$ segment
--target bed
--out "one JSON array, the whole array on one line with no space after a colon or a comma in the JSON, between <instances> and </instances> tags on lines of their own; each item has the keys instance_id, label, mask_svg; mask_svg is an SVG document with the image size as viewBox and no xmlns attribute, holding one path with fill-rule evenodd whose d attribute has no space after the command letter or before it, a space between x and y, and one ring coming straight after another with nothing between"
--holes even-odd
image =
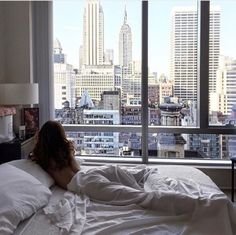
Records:
<instances>
[{"instance_id":1,"label":"bed","mask_svg":"<svg viewBox=\"0 0 236 235\"><path fill-rule=\"evenodd\" d=\"M122 205L124 206L111 205L92 201L85 195L78 195L60 188L54 184L53 179L37 165L29 160L17 160L0 165L0 178L5 180L1 183L0 204L0 234L28 235L47 234L86 234L90 235L95 234L156 234L209 235L230 235L236 234L236 209L233 204L227 197L214 183L209 177L196 168L188 166L177 166L165 165L155 166L155 173L146 178L144 184L144 190L149 191L158 191L162 198L161 203L164 207L169 204L175 202L175 198L168 196L173 192L182 195L188 195L195 204L194 210L176 214L155 210L147 210L136 204ZM134 171L144 167L143 165L135 166L126 165L122 167L128 171ZM183 200L176 201L179 208L184 208L188 206L188 203L183 196ZM83 164L81 167L83 172L93 168L97 168L101 166L87 166Z\"/></svg>"}]
</instances>

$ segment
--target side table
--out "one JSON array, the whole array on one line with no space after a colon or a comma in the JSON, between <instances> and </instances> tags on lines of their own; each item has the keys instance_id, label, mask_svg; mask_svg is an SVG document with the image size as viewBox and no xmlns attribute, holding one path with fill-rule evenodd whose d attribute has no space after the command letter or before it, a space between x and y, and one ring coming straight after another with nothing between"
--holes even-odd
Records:
<instances>
[{"instance_id":1,"label":"side table","mask_svg":"<svg viewBox=\"0 0 236 235\"><path fill-rule=\"evenodd\" d=\"M24 140L20 140L17 138L13 139L13 140L8 142L0 143L0 164L5 163L10 161L15 160L26 158L27 158L29 153L33 150L34 144L34 137L31 137L31 138Z\"/></svg>"}]
</instances>

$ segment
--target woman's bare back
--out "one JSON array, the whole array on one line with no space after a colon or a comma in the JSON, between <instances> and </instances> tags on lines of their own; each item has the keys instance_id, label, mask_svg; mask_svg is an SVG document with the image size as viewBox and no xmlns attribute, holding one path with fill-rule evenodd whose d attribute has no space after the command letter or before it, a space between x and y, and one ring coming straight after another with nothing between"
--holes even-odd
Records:
<instances>
[{"instance_id":1,"label":"woman's bare back","mask_svg":"<svg viewBox=\"0 0 236 235\"><path fill-rule=\"evenodd\" d=\"M48 172L53 178L58 186L63 187L61 188L67 189L67 186L71 180L74 175L80 170L80 166L79 165L76 161L74 157L72 159L71 166L68 166L63 168L59 170L59 169L57 170L53 169L49 169Z\"/></svg>"}]
</instances>

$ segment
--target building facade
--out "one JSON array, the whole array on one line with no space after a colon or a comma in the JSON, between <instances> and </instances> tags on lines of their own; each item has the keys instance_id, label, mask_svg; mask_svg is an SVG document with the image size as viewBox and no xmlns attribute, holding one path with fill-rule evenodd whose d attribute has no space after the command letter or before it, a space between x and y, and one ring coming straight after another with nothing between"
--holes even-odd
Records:
<instances>
[{"instance_id":1,"label":"building facade","mask_svg":"<svg viewBox=\"0 0 236 235\"><path fill-rule=\"evenodd\" d=\"M125 10L124 21L120 31L119 38L119 65L126 67L130 66L129 65L132 61L132 34L130 26L127 23L127 12L125 8Z\"/></svg>"},{"instance_id":2,"label":"building facade","mask_svg":"<svg viewBox=\"0 0 236 235\"><path fill-rule=\"evenodd\" d=\"M60 41L57 38L54 42L54 103L55 109L60 109L64 107L64 103L68 100L70 108L71 107L75 107L75 81L76 77L75 72L72 65L68 64L67 63L66 59L66 55L62 53L62 49Z\"/></svg>"},{"instance_id":3,"label":"building facade","mask_svg":"<svg viewBox=\"0 0 236 235\"><path fill-rule=\"evenodd\" d=\"M185 143L186 145L186 140L183 138L181 134L169 133L159 133L157 137L158 142L157 140L158 157L163 158L183 158L185 157L184 148ZM180 112L182 108L182 105L172 102L168 102L170 103L164 103L159 106L159 107L161 111L161 125L166 126L181 126L181 114Z\"/></svg>"},{"instance_id":4,"label":"building facade","mask_svg":"<svg viewBox=\"0 0 236 235\"><path fill-rule=\"evenodd\" d=\"M171 54L170 77L174 82L174 96L178 97L183 101L197 101L197 97L198 93L197 89L198 85L198 68L197 70L198 62L197 64L198 56L198 22L197 9L193 7L180 7L172 9L171 36ZM210 15L210 25L209 32L210 30L209 45L209 89L210 93L215 92L216 88L216 71L218 67L218 62L220 50L220 8L211 6Z\"/></svg>"},{"instance_id":5,"label":"building facade","mask_svg":"<svg viewBox=\"0 0 236 235\"><path fill-rule=\"evenodd\" d=\"M102 106L101 104L102 109L109 110L118 110L120 113L121 105L120 92L118 91L104 91L101 96L101 100Z\"/></svg>"},{"instance_id":6,"label":"building facade","mask_svg":"<svg viewBox=\"0 0 236 235\"><path fill-rule=\"evenodd\" d=\"M83 93L84 93L86 89L89 93L91 97L91 99L95 100L100 101L101 97L101 94L105 91L113 91L114 89L114 66L112 65L101 65L99 66L86 66L82 69L81 73L76 75L76 97L81 97Z\"/></svg>"},{"instance_id":7,"label":"building facade","mask_svg":"<svg viewBox=\"0 0 236 235\"><path fill-rule=\"evenodd\" d=\"M99 0L87 0L86 5L84 10L83 23L83 48L84 52L83 59L83 64L88 65L99 65L103 64L104 60L104 16L102 7L100 4Z\"/></svg>"},{"instance_id":8,"label":"building facade","mask_svg":"<svg viewBox=\"0 0 236 235\"><path fill-rule=\"evenodd\" d=\"M82 155L118 155L119 153L119 133L114 132L85 132L83 138L83 147L81 151ZM91 125L115 125L120 124L120 118L119 111L117 110L98 110L93 109L89 110L84 110L83 113L83 120L84 124Z\"/></svg>"},{"instance_id":9,"label":"building facade","mask_svg":"<svg viewBox=\"0 0 236 235\"><path fill-rule=\"evenodd\" d=\"M212 99L212 103L215 105L211 108L215 111L220 111L224 115L230 116L233 108L236 103L236 59L231 58L223 56L221 56L220 59L219 67L217 71L217 73L216 92L211 94L214 96L209 97Z\"/></svg>"}]
</instances>

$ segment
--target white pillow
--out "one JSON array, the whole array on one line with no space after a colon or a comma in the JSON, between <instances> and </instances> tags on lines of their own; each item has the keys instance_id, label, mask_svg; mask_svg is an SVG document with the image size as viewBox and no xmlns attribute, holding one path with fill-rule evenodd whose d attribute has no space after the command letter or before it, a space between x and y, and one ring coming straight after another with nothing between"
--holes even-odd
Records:
<instances>
[{"instance_id":1,"label":"white pillow","mask_svg":"<svg viewBox=\"0 0 236 235\"><path fill-rule=\"evenodd\" d=\"M49 188L51 186L54 184L54 179L44 170L37 164L33 161L29 159L23 159L19 160L15 160L7 163L5 164L10 164L20 169L25 171L30 174L36 178L44 185Z\"/></svg>"},{"instance_id":2,"label":"white pillow","mask_svg":"<svg viewBox=\"0 0 236 235\"><path fill-rule=\"evenodd\" d=\"M9 164L2 164L0 167L0 230L0 234L12 234L20 222L21 221L29 217L34 213L40 208L48 204L51 195L51 191L40 182L36 178L25 172Z\"/></svg>"}]
</instances>

